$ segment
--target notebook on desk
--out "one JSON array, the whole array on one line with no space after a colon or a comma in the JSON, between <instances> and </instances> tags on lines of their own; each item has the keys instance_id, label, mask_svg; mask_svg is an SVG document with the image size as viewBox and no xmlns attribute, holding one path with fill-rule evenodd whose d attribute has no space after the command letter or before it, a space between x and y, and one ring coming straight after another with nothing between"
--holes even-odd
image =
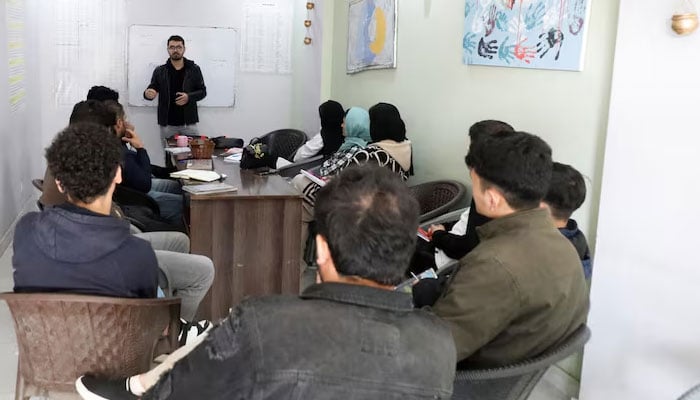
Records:
<instances>
[{"instance_id":1,"label":"notebook on desk","mask_svg":"<svg viewBox=\"0 0 700 400\"><path fill-rule=\"evenodd\" d=\"M194 195L201 194L210 194L232 192L237 190L237 188L233 186L223 183L207 183L205 184L191 185L187 185L183 186L183 190Z\"/></svg>"},{"instance_id":2,"label":"notebook on desk","mask_svg":"<svg viewBox=\"0 0 700 400\"><path fill-rule=\"evenodd\" d=\"M213 166L213 159L191 159L186 161L186 168L196 170L206 170L210 171L214 169Z\"/></svg>"},{"instance_id":3,"label":"notebook on desk","mask_svg":"<svg viewBox=\"0 0 700 400\"><path fill-rule=\"evenodd\" d=\"M222 175L214 171L191 169L185 169L185 170L174 172L170 174L170 178L183 179L190 179L202 181L207 182L212 182L221 179Z\"/></svg>"}]
</instances>

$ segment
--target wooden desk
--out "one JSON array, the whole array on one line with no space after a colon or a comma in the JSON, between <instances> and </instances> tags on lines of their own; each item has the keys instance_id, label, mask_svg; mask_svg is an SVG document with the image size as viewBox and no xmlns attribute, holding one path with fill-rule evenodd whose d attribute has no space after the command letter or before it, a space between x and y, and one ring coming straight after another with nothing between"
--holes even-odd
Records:
<instances>
[{"instance_id":1,"label":"wooden desk","mask_svg":"<svg viewBox=\"0 0 700 400\"><path fill-rule=\"evenodd\" d=\"M301 250L301 195L286 181L278 175L260 176L239 168L238 164L226 164L218 158L214 161L215 171L228 175L225 182L238 188L237 192L219 194L190 196L190 213L191 253L209 256L215 265L215 277L212 287L200 305L198 315L200 319L216 320L228 316L229 308L236 305L245 297L279 293L298 294L299 290Z\"/></svg>"}]
</instances>

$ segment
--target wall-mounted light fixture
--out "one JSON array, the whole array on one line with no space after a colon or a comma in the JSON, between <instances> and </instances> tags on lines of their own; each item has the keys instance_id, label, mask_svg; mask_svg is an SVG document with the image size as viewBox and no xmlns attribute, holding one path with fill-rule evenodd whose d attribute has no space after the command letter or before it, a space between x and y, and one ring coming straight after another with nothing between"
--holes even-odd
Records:
<instances>
[{"instance_id":1,"label":"wall-mounted light fixture","mask_svg":"<svg viewBox=\"0 0 700 400\"><path fill-rule=\"evenodd\" d=\"M306 37L304 39L304 43L305 45L309 45L312 43L312 39L310 33L310 28L312 24L311 16L311 12L315 7L315 3L313 2L307 2L306 5L307 12L307 16L305 20L304 21L304 25L307 29Z\"/></svg>"},{"instance_id":2,"label":"wall-mounted light fixture","mask_svg":"<svg viewBox=\"0 0 700 400\"><path fill-rule=\"evenodd\" d=\"M677 34L682 36L693 33L697 28L699 23L696 8L691 0L683 0L683 6L672 16L671 23L671 27Z\"/></svg>"}]
</instances>

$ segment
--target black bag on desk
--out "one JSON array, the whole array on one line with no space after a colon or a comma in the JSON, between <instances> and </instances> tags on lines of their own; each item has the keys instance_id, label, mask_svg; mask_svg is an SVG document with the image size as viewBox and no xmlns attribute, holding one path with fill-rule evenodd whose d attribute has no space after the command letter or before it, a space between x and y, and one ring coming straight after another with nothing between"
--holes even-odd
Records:
<instances>
[{"instance_id":1,"label":"black bag on desk","mask_svg":"<svg viewBox=\"0 0 700 400\"><path fill-rule=\"evenodd\" d=\"M222 136L219 137L216 137L211 139L215 144L215 149L224 149L236 147L237 148L244 148L244 143L243 139L237 138L229 138Z\"/></svg>"},{"instance_id":2,"label":"black bag on desk","mask_svg":"<svg viewBox=\"0 0 700 400\"><path fill-rule=\"evenodd\" d=\"M256 138L251 140L250 144L243 148L240 165L241 169L255 169L264 167L275 168L278 156L270 153L268 145Z\"/></svg>"}]
</instances>

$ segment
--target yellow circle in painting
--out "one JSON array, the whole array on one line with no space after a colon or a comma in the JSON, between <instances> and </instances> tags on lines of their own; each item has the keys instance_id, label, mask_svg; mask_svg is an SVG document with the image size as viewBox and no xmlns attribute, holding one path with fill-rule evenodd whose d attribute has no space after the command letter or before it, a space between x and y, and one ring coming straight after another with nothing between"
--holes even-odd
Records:
<instances>
[{"instance_id":1,"label":"yellow circle in painting","mask_svg":"<svg viewBox=\"0 0 700 400\"><path fill-rule=\"evenodd\" d=\"M369 44L369 48L372 53L376 55L380 53L383 49L385 44L386 36L386 19L384 11L380 8L376 7L373 14L373 18L375 25L375 36L373 41Z\"/></svg>"}]
</instances>

